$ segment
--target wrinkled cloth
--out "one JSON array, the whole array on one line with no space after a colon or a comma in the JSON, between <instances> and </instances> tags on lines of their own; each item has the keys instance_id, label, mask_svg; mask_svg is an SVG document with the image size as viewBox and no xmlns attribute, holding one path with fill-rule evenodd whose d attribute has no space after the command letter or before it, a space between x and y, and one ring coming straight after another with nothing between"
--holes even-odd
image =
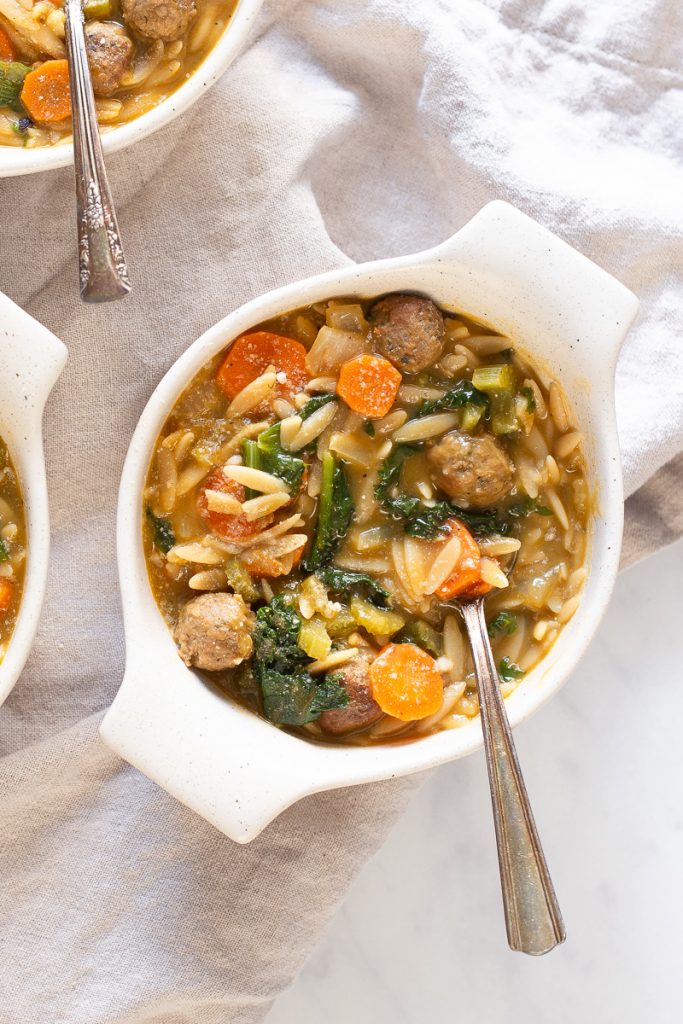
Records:
<instances>
[{"instance_id":1,"label":"wrinkled cloth","mask_svg":"<svg viewBox=\"0 0 683 1024\"><path fill-rule=\"evenodd\" d=\"M124 654L114 546L116 490L128 441L148 397L165 370L200 333L239 304L271 288L345 263L425 249L450 236L489 199L504 198L535 217L623 281L642 299L641 314L623 349L617 376L618 417L628 495L625 561L632 561L680 536L683 432L683 75L683 8L674 0L606 0L592 5L566 0L267 0L247 49L214 89L173 126L107 160L135 290L126 301L93 309L78 301L71 170L0 182L0 288L68 343L71 359L47 407L46 446L53 532L53 555L44 613L29 665L0 713L1 1024L252 1024L295 975L361 863L377 848L418 782L404 780L310 797L288 811L248 847L238 847L105 749L96 728L122 677Z\"/></svg>"}]
</instances>

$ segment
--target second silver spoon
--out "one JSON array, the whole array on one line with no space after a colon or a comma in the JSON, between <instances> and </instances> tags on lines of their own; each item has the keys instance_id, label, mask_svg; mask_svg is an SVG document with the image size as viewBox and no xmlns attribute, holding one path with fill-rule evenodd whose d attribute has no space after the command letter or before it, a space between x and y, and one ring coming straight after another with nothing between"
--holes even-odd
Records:
<instances>
[{"instance_id":1,"label":"second silver spoon","mask_svg":"<svg viewBox=\"0 0 683 1024\"><path fill-rule=\"evenodd\" d=\"M82 0L66 0L66 33L73 122L73 142L76 183L80 288L81 298L87 302L109 301L124 297L131 289L115 211L105 169L85 39Z\"/></svg>"}]
</instances>

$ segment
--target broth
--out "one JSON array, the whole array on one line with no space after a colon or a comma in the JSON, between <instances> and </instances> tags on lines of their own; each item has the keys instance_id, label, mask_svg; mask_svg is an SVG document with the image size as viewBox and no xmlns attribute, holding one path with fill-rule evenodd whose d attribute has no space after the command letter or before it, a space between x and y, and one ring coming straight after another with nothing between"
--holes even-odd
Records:
<instances>
[{"instance_id":1,"label":"broth","mask_svg":"<svg viewBox=\"0 0 683 1024\"><path fill-rule=\"evenodd\" d=\"M6 447L0 438L0 663L6 653L17 618L23 589L27 540L23 501L17 475Z\"/></svg>"}]
</instances>

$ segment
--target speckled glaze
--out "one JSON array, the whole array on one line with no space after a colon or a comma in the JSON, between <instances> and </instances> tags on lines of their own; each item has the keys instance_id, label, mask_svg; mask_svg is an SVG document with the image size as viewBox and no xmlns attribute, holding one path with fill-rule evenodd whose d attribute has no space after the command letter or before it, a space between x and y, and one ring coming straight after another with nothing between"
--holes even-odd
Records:
<instances>
[{"instance_id":1,"label":"speckled glaze","mask_svg":"<svg viewBox=\"0 0 683 1024\"><path fill-rule=\"evenodd\" d=\"M191 77L162 103L126 124L103 133L102 140L105 156L144 138L170 122L185 111L211 86L217 81L239 53L264 1L262 0L240 0L226 31L201 65ZM0 145L0 178L31 173L70 165L73 161L73 145L66 144L28 149Z\"/></svg>"},{"instance_id":2,"label":"speckled glaze","mask_svg":"<svg viewBox=\"0 0 683 1024\"><path fill-rule=\"evenodd\" d=\"M0 292L0 436L7 445L18 474L24 501L28 536L27 567L23 594L17 621L6 655L0 664L0 704L4 701L14 685L27 659L36 630L43 601L49 558L49 520L43 449L42 422L45 403L66 362L67 351L63 343Z\"/></svg>"},{"instance_id":3,"label":"speckled glaze","mask_svg":"<svg viewBox=\"0 0 683 1024\"><path fill-rule=\"evenodd\" d=\"M167 373L143 412L124 466L118 510L118 549L128 660L123 684L101 727L103 739L127 760L238 843L250 842L277 815L301 797L319 791L410 774L464 756L482 745L480 722L401 745L351 748L312 744L279 730L211 690L184 666L154 601L146 573L141 534L142 488L153 445L169 410L196 371L244 330L281 312L337 295L375 295L402 289L424 291L445 307L456 307L510 335L532 356L541 373L550 372L561 381L574 411L574 419L585 433L589 474L596 483L596 513L591 541L591 568L581 605L546 658L527 676L506 703L513 726L535 711L560 687L585 650L607 606L617 569L623 521L623 498L613 392L614 370L619 348L638 309L636 297L605 272L535 222L505 203L491 202L451 239L429 252L338 270L274 291L238 309L197 340Z\"/></svg>"}]
</instances>

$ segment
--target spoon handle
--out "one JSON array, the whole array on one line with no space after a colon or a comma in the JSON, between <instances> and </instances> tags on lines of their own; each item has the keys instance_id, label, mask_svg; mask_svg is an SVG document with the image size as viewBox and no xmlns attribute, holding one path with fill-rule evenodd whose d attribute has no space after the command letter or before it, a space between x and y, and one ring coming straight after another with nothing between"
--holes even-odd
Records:
<instances>
[{"instance_id":1,"label":"spoon handle","mask_svg":"<svg viewBox=\"0 0 683 1024\"><path fill-rule=\"evenodd\" d=\"M87 302L102 302L120 298L128 294L131 289L114 207L105 169L85 40L82 0L66 0L66 34L72 106L77 207L80 291L82 299Z\"/></svg>"},{"instance_id":2,"label":"spoon handle","mask_svg":"<svg viewBox=\"0 0 683 1024\"><path fill-rule=\"evenodd\" d=\"M483 597L459 605L467 630L476 672L485 749L492 802L508 941L512 949L534 955L546 953L565 940L566 932L533 817L499 686L498 676L487 632Z\"/></svg>"}]
</instances>

